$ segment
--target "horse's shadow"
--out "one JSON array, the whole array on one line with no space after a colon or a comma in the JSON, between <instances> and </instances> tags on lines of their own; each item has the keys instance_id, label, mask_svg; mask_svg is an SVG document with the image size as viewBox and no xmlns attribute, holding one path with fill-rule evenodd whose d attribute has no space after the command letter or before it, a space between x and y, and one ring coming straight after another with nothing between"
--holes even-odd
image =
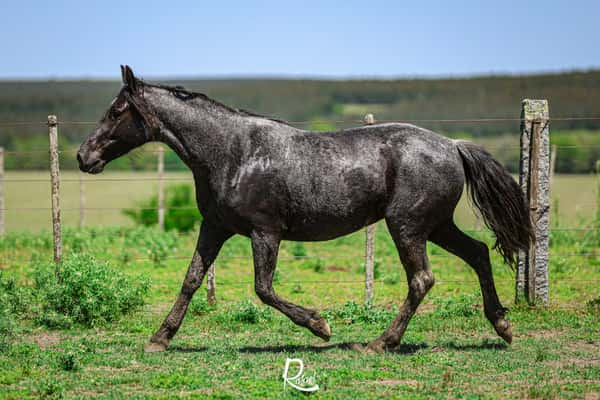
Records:
<instances>
[{"instance_id":1,"label":"horse's shadow","mask_svg":"<svg viewBox=\"0 0 600 400\"><path fill-rule=\"evenodd\" d=\"M351 351L356 344L365 346L369 343L344 342L335 344L321 345L278 345L256 346L244 346L237 349L239 353L257 354L264 353L287 353L308 352L319 353L336 350L347 350ZM412 354L429 347L426 343L411 343L409 344L402 344L391 351L392 353L405 354ZM206 352L211 349L205 346L197 347L192 347L177 345L169 347L169 351L185 353Z\"/></svg>"},{"instance_id":2,"label":"horse's shadow","mask_svg":"<svg viewBox=\"0 0 600 400\"><path fill-rule=\"evenodd\" d=\"M396 354L410 355L422 350L430 349L432 351L443 351L447 350L470 351L489 349L503 350L509 347L503 342L493 342L485 340L483 342L475 343L466 343L462 344L451 341L433 346L423 342L402 344L395 348L389 351L389 353ZM287 353L308 352L319 353L337 350L347 350L352 351L356 344L365 346L369 343L344 342L324 345L277 345L255 346L244 346L237 349L239 353L257 354L266 353ZM185 353L206 352L212 350L207 346L196 347L191 347L179 345L169 347L169 351L176 352Z\"/></svg>"}]
</instances>

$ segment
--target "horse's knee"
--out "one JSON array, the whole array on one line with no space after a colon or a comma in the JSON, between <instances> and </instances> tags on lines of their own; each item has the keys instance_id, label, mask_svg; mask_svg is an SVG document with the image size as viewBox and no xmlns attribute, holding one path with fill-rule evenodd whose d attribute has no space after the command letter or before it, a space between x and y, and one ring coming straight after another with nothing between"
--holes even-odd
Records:
<instances>
[{"instance_id":1,"label":"horse's knee","mask_svg":"<svg viewBox=\"0 0 600 400\"><path fill-rule=\"evenodd\" d=\"M272 289L264 285L258 284L259 283L255 284L255 291L257 295L263 303L268 304L272 304L274 300L274 293Z\"/></svg>"},{"instance_id":2,"label":"horse's knee","mask_svg":"<svg viewBox=\"0 0 600 400\"><path fill-rule=\"evenodd\" d=\"M409 284L412 291L419 297L423 297L434 285L435 281L433 273L429 270L424 270L416 273L411 280Z\"/></svg>"}]
</instances>

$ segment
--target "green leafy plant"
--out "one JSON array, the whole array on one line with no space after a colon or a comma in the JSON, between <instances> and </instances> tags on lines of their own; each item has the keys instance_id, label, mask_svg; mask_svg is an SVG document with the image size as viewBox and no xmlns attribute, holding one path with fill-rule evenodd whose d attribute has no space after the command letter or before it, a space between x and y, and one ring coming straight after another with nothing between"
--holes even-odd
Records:
<instances>
[{"instance_id":1,"label":"green leafy plant","mask_svg":"<svg viewBox=\"0 0 600 400\"><path fill-rule=\"evenodd\" d=\"M313 263L313 268L312 266L313 271L317 273L321 273L324 272L324 267L322 262L320 259L316 259Z\"/></svg>"},{"instance_id":2,"label":"green leafy plant","mask_svg":"<svg viewBox=\"0 0 600 400\"><path fill-rule=\"evenodd\" d=\"M257 306L254 302L249 299L244 300L235 304L233 308L221 314L219 319L223 322L225 321L234 322L239 322L247 324L255 324L264 321L270 321L272 318L272 314L270 310L264 307Z\"/></svg>"},{"instance_id":3,"label":"green leafy plant","mask_svg":"<svg viewBox=\"0 0 600 400\"><path fill-rule=\"evenodd\" d=\"M370 303L364 304L358 304L353 301L347 301L341 308L323 311L323 316L328 319L332 319L336 318L344 321L349 324L352 324L360 322L367 323L389 323L394 316L394 312L383 308L374 306Z\"/></svg>"},{"instance_id":4,"label":"green leafy plant","mask_svg":"<svg viewBox=\"0 0 600 400\"><path fill-rule=\"evenodd\" d=\"M97 261L91 256L79 254L74 254L59 264L49 263L42 263L32 266L35 292L38 298L39 305L36 320L40 323L49 327L58 328L66 327L76 324L91 327L118 320L123 316L129 314L144 304L144 297L149 289L149 282L141 277L135 278L129 277L105 263Z\"/></svg>"},{"instance_id":5,"label":"green leafy plant","mask_svg":"<svg viewBox=\"0 0 600 400\"><path fill-rule=\"evenodd\" d=\"M140 226L135 228L127 233L123 242L123 246L120 258L123 262L130 262L134 257L133 252L135 251L142 254L147 257L158 267L163 267L169 254L176 250L177 239L177 235L172 232L164 232L154 228Z\"/></svg>"},{"instance_id":6,"label":"green leafy plant","mask_svg":"<svg viewBox=\"0 0 600 400\"><path fill-rule=\"evenodd\" d=\"M193 298L190 304L188 309L191 314L196 315L203 315L209 312L214 309L214 306L209 304L207 299L205 295L201 295L198 292Z\"/></svg>"},{"instance_id":7,"label":"green leafy plant","mask_svg":"<svg viewBox=\"0 0 600 400\"><path fill-rule=\"evenodd\" d=\"M434 300L434 304L436 305L435 314L445 318L454 317L471 317L476 315L480 312L475 305L476 295L470 294L459 294L461 295L450 297L438 298Z\"/></svg>"},{"instance_id":8,"label":"green leafy plant","mask_svg":"<svg viewBox=\"0 0 600 400\"><path fill-rule=\"evenodd\" d=\"M196 228L200 223L202 218L197 208L193 186L187 184L176 184L165 187L165 230L176 230L180 232L188 232ZM158 195L154 194L149 198L138 203L136 209L124 209L122 213L129 217L138 225L151 226L157 225L158 221Z\"/></svg>"},{"instance_id":9,"label":"green leafy plant","mask_svg":"<svg viewBox=\"0 0 600 400\"><path fill-rule=\"evenodd\" d=\"M383 280L384 284L389 285L395 285L399 283L401 279L400 274L396 271L394 271L384 276Z\"/></svg>"},{"instance_id":10,"label":"green leafy plant","mask_svg":"<svg viewBox=\"0 0 600 400\"><path fill-rule=\"evenodd\" d=\"M290 253L295 257L304 257L308 254L307 253L305 246L303 242L293 242L290 248Z\"/></svg>"}]
</instances>

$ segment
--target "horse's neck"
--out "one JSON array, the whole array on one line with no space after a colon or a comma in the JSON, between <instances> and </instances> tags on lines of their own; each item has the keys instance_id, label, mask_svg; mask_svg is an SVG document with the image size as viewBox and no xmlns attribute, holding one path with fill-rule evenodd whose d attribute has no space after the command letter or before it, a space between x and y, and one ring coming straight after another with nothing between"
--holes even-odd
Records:
<instances>
[{"instance_id":1,"label":"horse's neck","mask_svg":"<svg viewBox=\"0 0 600 400\"><path fill-rule=\"evenodd\" d=\"M163 89L153 88L146 93L147 99L162 124L159 140L170 146L189 167L200 165L211 166L227 155L223 154L229 146L227 144L235 130L243 129L238 117L228 114L228 110L221 110L206 100L198 99L188 102L181 101Z\"/></svg>"}]
</instances>

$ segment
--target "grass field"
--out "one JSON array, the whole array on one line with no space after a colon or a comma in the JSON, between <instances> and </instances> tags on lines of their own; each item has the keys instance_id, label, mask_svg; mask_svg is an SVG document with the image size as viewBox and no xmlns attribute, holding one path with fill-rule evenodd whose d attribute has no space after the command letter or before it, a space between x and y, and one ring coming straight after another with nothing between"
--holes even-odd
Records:
<instances>
[{"instance_id":1,"label":"grass field","mask_svg":"<svg viewBox=\"0 0 600 400\"><path fill-rule=\"evenodd\" d=\"M377 337L393 319L396 309L406 295L406 279L384 224L377 225L375 302L372 308L364 308L363 268L364 232L358 232L331 242L298 244L283 242L274 286L283 298L323 311L333 330L332 340L327 344L260 303L254 293L249 240L235 236L225 245L217 261L217 306L209 307L204 303L205 289L199 291L181 329L166 353L144 354L143 345L165 317L180 288L195 241L195 236L157 233L132 248L126 237L136 231L114 228L66 229L63 248L67 256L77 251L105 259L127 275L150 277L151 286L144 308L114 323L88 328L76 325L66 329L50 329L27 317L19 320L16 334L0 353L0 398L8 398L246 398L298 398L303 396L289 389L284 391L281 375L287 357L300 357L321 388L315 398L600 398L600 231L552 231L551 236L550 279L550 307L536 309L514 304L514 273L493 253L494 274L500 298L510 308L509 319L513 326L514 340L510 347L497 337L483 315L476 275L468 266L432 244L427 248L437 282L407 329L401 348L383 355L362 355L348 348L351 343L365 343ZM0 268L5 276L14 276L23 285L31 285L35 259L51 259L50 233L43 230L37 233L10 232L0 243ZM558 220L553 223L562 227L592 227L595 208L595 181L593 176L560 176L555 179L553 198L558 199ZM135 182L114 180L87 184L89 208L117 208L134 205L135 201L146 197L157 187L150 174L108 174L96 179L138 178ZM8 173L6 185L7 207L48 207L49 184L40 182L16 183L12 179L43 179L42 173ZM45 228L49 210L7 214L8 230ZM77 223L78 182L63 182L61 199L66 221L71 227ZM88 220L92 226L129 225L120 212L89 211ZM475 221L463 203L457 217L463 227L474 227ZM491 244L493 238L486 232L472 233ZM66 172L63 178L77 180L77 174ZM188 178L182 174L167 174L171 179Z\"/></svg>"},{"instance_id":2,"label":"grass field","mask_svg":"<svg viewBox=\"0 0 600 400\"><path fill-rule=\"evenodd\" d=\"M149 196L157 190L156 174L145 172L113 172L107 171L97 176L85 175L86 205L87 209L86 220L90 226L132 226L131 221L121 213L120 208L135 206L136 202ZM4 191L5 195L6 230L30 230L49 229L51 225L50 211L42 208L50 208L50 191L49 174L45 172L26 172L8 171L5 175ZM596 207L596 178L591 175L559 175L555 177L552 194L553 204L553 225L558 226L581 226L594 215ZM79 172L66 171L61 173L61 202L63 221L66 226L77 226L79 219ZM472 228L478 225L471 210L463 197L456 213L456 222L464 228ZM167 184L171 183L192 182L191 173L177 172L166 173ZM27 210L17 210L23 207Z\"/></svg>"}]
</instances>

